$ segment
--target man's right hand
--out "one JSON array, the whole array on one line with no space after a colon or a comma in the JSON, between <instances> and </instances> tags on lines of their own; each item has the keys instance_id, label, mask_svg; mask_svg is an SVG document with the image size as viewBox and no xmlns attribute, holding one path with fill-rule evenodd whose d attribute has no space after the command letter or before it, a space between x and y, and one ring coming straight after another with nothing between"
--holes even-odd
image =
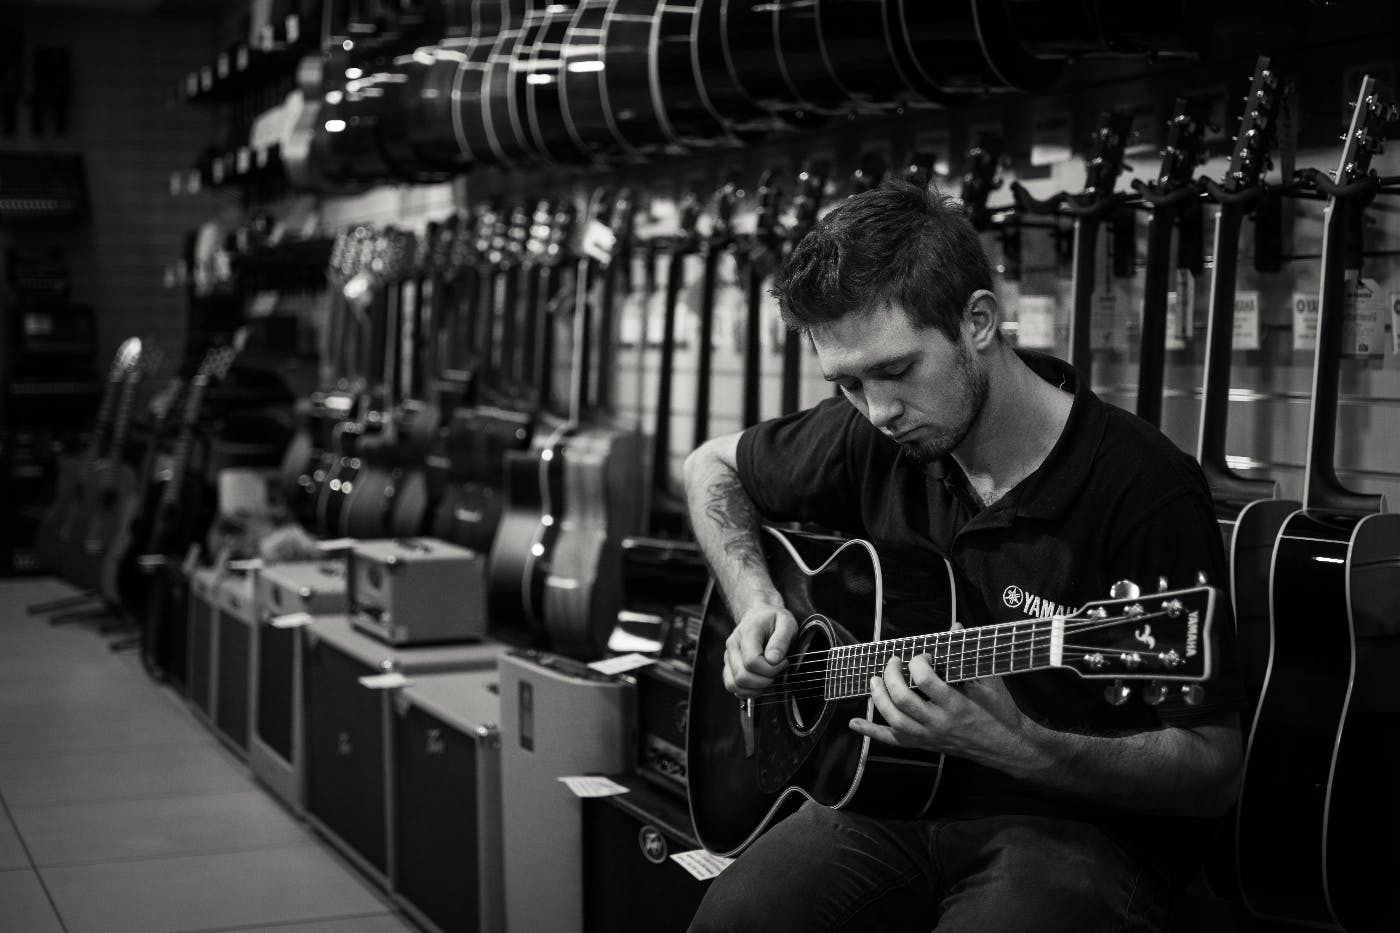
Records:
<instances>
[{"instance_id":1,"label":"man's right hand","mask_svg":"<svg viewBox=\"0 0 1400 933\"><path fill-rule=\"evenodd\" d=\"M793 615L784 607L764 604L751 607L744 612L734 630L727 639L723 677L726 690L741 698L757 697L787 666L786 656L790 645L797 632L797 624Z\"/></svg>"}]
</instances>

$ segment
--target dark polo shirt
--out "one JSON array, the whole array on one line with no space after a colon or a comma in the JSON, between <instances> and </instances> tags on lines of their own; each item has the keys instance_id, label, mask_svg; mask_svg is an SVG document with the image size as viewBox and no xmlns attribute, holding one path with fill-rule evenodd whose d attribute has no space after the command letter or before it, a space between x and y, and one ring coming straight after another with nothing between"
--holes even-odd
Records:
<instances>
[{"instance_id":1,"label":"dark polo shirt","mask_svg":"<svg viewBox=\"0 0 1400 933\"><path fill-rule=\"evenodd\" d=\"M1150 594L1163 576L1172 588L1195 586L1198 571L1222 591L1214 617L1215 670L1199 706L1172 699L1154 708L1135 696L1118 708L1104 700L1105 681L1085 679L1066 669L1012 675L1005 680L1023 711L1052 728L1096 734L1119 734L1192 723L1244 708L1234 659L1233 622L1229 615L1227 564L1208 486L1196 462L1148 423L1097 398L1064 362L1042 354L1019 352L1040 377L1075 394L1064 432L1043 464L1000 500L983 510L952 457L922 469L842 398L830 399L807 411L757 425L743 433L738 446L739 476L763 517L773 521L810 523L887 548L924 550L932 561L946 556L959 583L962 624L968 627L1073 612L1091 601L1107 599L1113 582L1132 579ZM1103 809L1048 797L990 769L949 762L939 803L946 811L1080 814L1105 823ZM1149 828L1133 818L1139 830L1173 832L1166 822Z\"/></svg>"}]
</instances>

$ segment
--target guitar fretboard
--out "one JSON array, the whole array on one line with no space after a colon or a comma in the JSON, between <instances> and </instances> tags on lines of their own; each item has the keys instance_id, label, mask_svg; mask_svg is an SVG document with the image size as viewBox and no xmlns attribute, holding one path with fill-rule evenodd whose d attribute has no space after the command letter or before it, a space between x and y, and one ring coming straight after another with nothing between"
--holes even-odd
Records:
<instances>
[{"instance_id":1,"label":"guitar fretboard","mask_svg":"<svg viewBox=\"0 0 1400 933\"><path fill-rule=\"evenodd\" d=\"M929 655L935 672L946 682L953 683L986 677L1025 672L1057 666L1063 649L1065 618L1057 616L1042 620L1029 620L839 647L831 651L824 684L825 699L833 700L868 696L870 678L882 673L891 657L898 657L906 664L920 654Z\"/></svg>"}]
</instances>

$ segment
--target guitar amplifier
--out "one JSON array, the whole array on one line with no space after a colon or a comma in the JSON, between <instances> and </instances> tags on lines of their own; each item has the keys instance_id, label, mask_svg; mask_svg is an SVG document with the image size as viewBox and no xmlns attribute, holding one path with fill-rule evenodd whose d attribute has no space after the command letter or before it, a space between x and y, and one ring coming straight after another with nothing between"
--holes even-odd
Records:
<instances>
[{"instance_id":1,"label":"guitar amplifier","mask_svg":"<svg viewBox=\"0 0 1400 933\"><path fill-rule=\"evenodd\" d=\"M486 618L480 610L485 583L485 559L481 553L433 538L365 540L355 543L349 562L349 601L355 626L392 646L477 641L486 637Z\"/></svg>"},{"instance_id":2,"label":"guitar amplifier","mask_svg":"<svg viewBox=\"0 0 1400 933\"><path fill-rule=\"evenodd\" d=\"M372 879L388 889L390 865L389 832L389 773L390 698L394 688L416 673L493 669L505 649L495 644L394 648L360 633L346 616L319 616L302 629L302 672L305 733L305 811L309 823Z\"/></svg>"},{"instance_id":3,"label":"guitar amplifier","mask_svg":"<svg viewBox=\"0 0 1400 933\"><path fill-rule=\"evenodd\" d=\"M499 679L496 671L417 675L393 696L393 736L392 877L395 902L421 926L439 933L502 930L504 922L501 855L502 842Z\"/></svg>"},{"instance_id":4,"label":"guitar amplifier","mask_svg":"<svg viewBox=\"0 0 1400 933\"><path fill-rule=\"evenodd\" d=\"M200 567L189 573L187 629L186 695L198 717L208 723L212 720L214 699L213 694L214 669L213 658L214 625L218 584L223 575L222 568ZM158 576L155 585L164 585L166 581Z\"/></svg>"},{"instance_id":5,"label":"guitar amplifier","mask_svg":"<svg viewBox=\"0 0 1400 933\"><path fill-rule=\"evenodd\" d=\"M686 731L692 670L688 664L662 659L631 672L637 683L638 732L637 773L684 800L686 792Z\"/></svg>"},{"instance_id":6,"label":"guitar amplifier","mask_svg":"<svg viewBox=\"0 0 1400 933\"><path fill-rule=\"evenodd\" d=\"M264 568L256 577L252 685L252 718L249 742L249 762L252 772L295 812L301 812L304 802L302 783L304 748L301 683L295 672L300 671L302 646L299 629L319 615L345 612L346 593L344 561L331 560L272 564Z\"/></svg>"},{"instance_id":7,"label":"guitar amplifier","mask_svg":"<svg viewBox=\"0 0 1400 933\"><path fill-rule=\"evenodd\" d=\"M251 693L251 665L255 610L254 593L256 572L228 572L221 576L215 588L211 643L214 650L211 718L216 732L237 754L246 758L248 751Z\"/></svg>"},{"instance_id":8,"label":"guitar amplifier","mask_svg":"<svg viewBox=\"0 0 1400 933\"><path fill-rule=\"evenodd\" d=\"M583 933L650 933L686 930L711 881L698 879L670 857L677 854L701 848L694 835L687 803L633 776L622 775L613 779L629 789L628 793L584 800L582 808L584 882Z\"/></svg>"},{"instance_id":9,"label":"guitar amplifier","mask_svg":"<svg viewBox=\"0 0 1400 933\"><path fill-rule=\"evenodd\" d=\"M632 770L635 755L635 686L630 681L601 674L574 659L532 651L510 651L501 658L502 808L505 825L511 828L503 840L506 930L515 931L550 931L554 933L582 933L584 881L580 801L557 778L591 773L614 774ZM541 884L548 883L548 895L542 895Z\"/></svg>"}]
</instances>

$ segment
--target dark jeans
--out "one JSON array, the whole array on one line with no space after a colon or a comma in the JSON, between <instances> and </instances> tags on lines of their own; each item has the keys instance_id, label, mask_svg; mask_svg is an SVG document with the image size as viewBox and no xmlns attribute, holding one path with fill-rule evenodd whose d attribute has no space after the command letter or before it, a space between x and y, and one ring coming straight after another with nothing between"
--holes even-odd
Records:
<instances>
[{"instance_id":1,"label":"dark jeans","mask_svg":"<svg viewBox=\"0 0 1400 933\"><path fill-rule=\"evenodd\" d=\"M865 930L976 933L1095 933L1099 931L1160 931L1165 925L1168 893L1165 881L1097 828L1074 820L1027 816L899 821L874 819L808 802L796 813L769 829L712 883L690 928L691 933L762 931L766 933Z\"/></svg>"}]
</instances>

